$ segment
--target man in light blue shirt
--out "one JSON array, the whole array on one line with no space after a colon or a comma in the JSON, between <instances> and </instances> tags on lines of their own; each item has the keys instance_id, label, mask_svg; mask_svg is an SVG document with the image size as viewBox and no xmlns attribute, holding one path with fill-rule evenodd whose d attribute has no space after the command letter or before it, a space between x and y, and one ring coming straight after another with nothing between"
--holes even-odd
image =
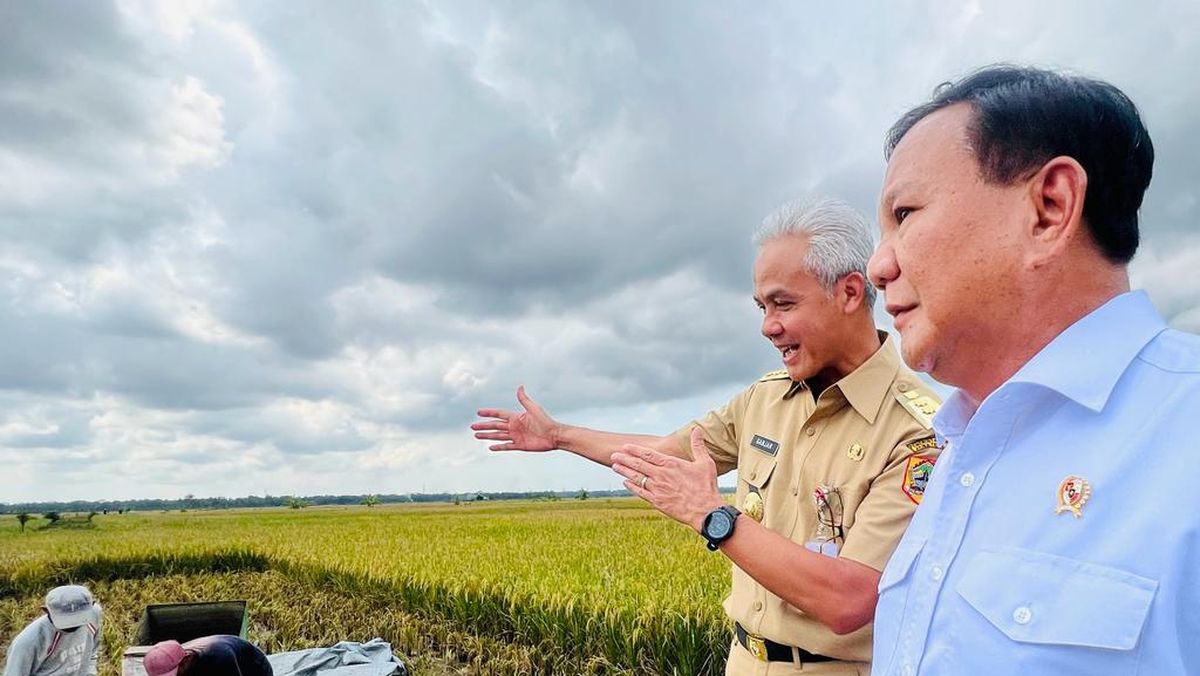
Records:
<instances>
[{"instance_id":1,"label":"man in light blue shirt","mask_svg":"<svg viewBox=\"0 0 1200 676\"><path fill-rule=\"evenodd\" d=\"M1130 292L1126 267L1138 244L1137 213L1154 164L1152 143L1132 101L1108 83L1033 68L988 67L936 92L933 99L902 117L888 135L889 164L880 206L882 241L868 269L902 335L904 358L911 366L958 388L933 419L943 453L915 516L881 577L874 641L875 674L1200 674L1200 469L1195 428L1200 420L1200 338L1169 329L1143 292Z\"/></svg>"}]
</instances>

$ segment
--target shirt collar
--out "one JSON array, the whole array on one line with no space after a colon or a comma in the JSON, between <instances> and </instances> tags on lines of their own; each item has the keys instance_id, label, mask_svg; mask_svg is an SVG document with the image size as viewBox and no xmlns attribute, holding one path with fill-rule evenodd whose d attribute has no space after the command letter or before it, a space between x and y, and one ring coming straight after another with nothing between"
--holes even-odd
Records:
<instances>
[{"instance_id":1,"label":"shirt collar","mask_svg":"<svg viewBox=\"0 0 1200 676\"><path fill-rule=\"evenodd\" d=\"M881 344L874 354L853 371L829 387L839 391L850 405L869 423L874 423L884 397L889 391L892 382L899 368L899 357L892 338L887 332L877 331ZM808 386L802 382L794 382L785 395L787 399Z\"/></svg>"},{"instance_id":2,"label":"shirt collar","mask_svg":"<svg viewBox=\"0 0 1200 676\"><path fill-rule=\"evenodd\" d=\"M1040 385L1056 391L1096 412L1102 411L1115 386L1130 364L1148 343L1168 327L1143 290L1118 295L1079 320L1062 332L1019 370L1008 382Z\"/></svg>"},{"instance_id":3,"label":"shirt collar","mask_svg":"<svg viewBox=\"0 0 1200 676\"><path fill-rule=\"evenodd\" d=\"M1096 412L1102 411L1117 383L1134 359L1154 337L1167 328L1166 323L1154 307L1145 291L1134 291L1118 295L1065 329L1023 366L1004 384L1021 383L1046 387ZM946 401L934 417L933 425L940 442L960 437L975 410L961 391L956 390Z\"/></svg>"}]
</instances>

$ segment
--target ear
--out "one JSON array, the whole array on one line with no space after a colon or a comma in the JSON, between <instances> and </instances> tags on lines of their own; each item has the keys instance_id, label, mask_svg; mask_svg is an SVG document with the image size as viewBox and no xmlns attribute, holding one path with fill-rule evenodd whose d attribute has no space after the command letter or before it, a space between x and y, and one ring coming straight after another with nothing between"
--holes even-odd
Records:
<instances>
[{"instance_id":1,"label":"ear","mask_svg":"<svg viewBox=\"0 0 1200 676\"><path fill-rule=\"evenodd\" d=\"M865 305L867 279L858 271L845 274L838 280L837 287L838 298L845 314L852 314Z\"/></svg>"},{"instance_id":2,"label":"ear","mask_svg":"<svg viewBox=\"0 0 1200 676\"><path fill-rule=\"evenodd\" d=\"M1030 180L1029 189L1035 213L1035 219L1029 234L1034 245L1030 262L1033 267L1039 267L1082 234L1086 234L1083 222L1083 208L1087 185L1087 174L1078 161L1071 157L1061 156L1048 160Z\"/></svg>"}]
</instances>

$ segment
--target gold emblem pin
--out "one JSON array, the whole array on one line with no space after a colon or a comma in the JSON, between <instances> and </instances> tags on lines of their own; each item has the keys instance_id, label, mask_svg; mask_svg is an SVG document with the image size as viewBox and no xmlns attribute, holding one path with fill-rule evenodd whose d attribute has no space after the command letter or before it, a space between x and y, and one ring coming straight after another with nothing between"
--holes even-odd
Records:
<instances>
[{"instance_id":1,"label":"gold emblem pin","mask_svg":"<svg viewBox=\"0 0 1200 676\"><path fill-rule=\"evenodd\" d=\"M865 450L862 445L855 443L850 446L847 452L849 459L853 461L861 461L865 454Z\"/></svg>"},{"instance_id":2,"label":"gold emblem pin","mask_svg":"<svg viewBox=\"0 0 1200 676\"><path fill-rule=\"evenodd\" d=\"M744 499L741 511L752 519L757 522L761 522L764 515L764 503L759 493L751 490Z\"/></svg>"},{"instance_id":3,"label":"gold emblem pin","mask_svg":"<svg viewBox=\"0 0 1200 676\"><path fill-rule=\"evenodd\" d=\"M1072 512L1076 519L1082 516L1082 509L1091 496L1091 485L1081 477L1072 475L1065 478L1060 484L1057 495L1058 505L1055 511L1056 515L1068 510Z\"/></svg>"}]
</instances>

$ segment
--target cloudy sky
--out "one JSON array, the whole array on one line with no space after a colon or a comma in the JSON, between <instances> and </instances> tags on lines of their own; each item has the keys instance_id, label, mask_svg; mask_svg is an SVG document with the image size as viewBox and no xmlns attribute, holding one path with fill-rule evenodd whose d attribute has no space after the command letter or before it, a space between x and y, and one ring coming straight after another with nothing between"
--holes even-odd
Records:
<instances>
[{"instance_id":1,"label":"cloudy sky","mask_svg":"<svg viewBox=\"0 0 1200 676\"><path fill-rule=\"evenodd\" d=\"M625 431L664 433L721 402L779 361L762 337L750 295L751 232L761 218L782 201L813 193L835 194L872 214L883 169L882 136L890 122L941 82L998 59L1066 68L1106 78L1128 92L1143 111L1159 152L1134 277L1176 327L1200 332L1200 201L1200 84L1200 6L1192 0L1084 2L903 0L891 3L503 2L4 2L0 12L0 501L151 497L617 488L610 471L564 455L489 454L467 429L478 406L509 405L520 382L562 419Z\"/></svg>"}]
</instances>

